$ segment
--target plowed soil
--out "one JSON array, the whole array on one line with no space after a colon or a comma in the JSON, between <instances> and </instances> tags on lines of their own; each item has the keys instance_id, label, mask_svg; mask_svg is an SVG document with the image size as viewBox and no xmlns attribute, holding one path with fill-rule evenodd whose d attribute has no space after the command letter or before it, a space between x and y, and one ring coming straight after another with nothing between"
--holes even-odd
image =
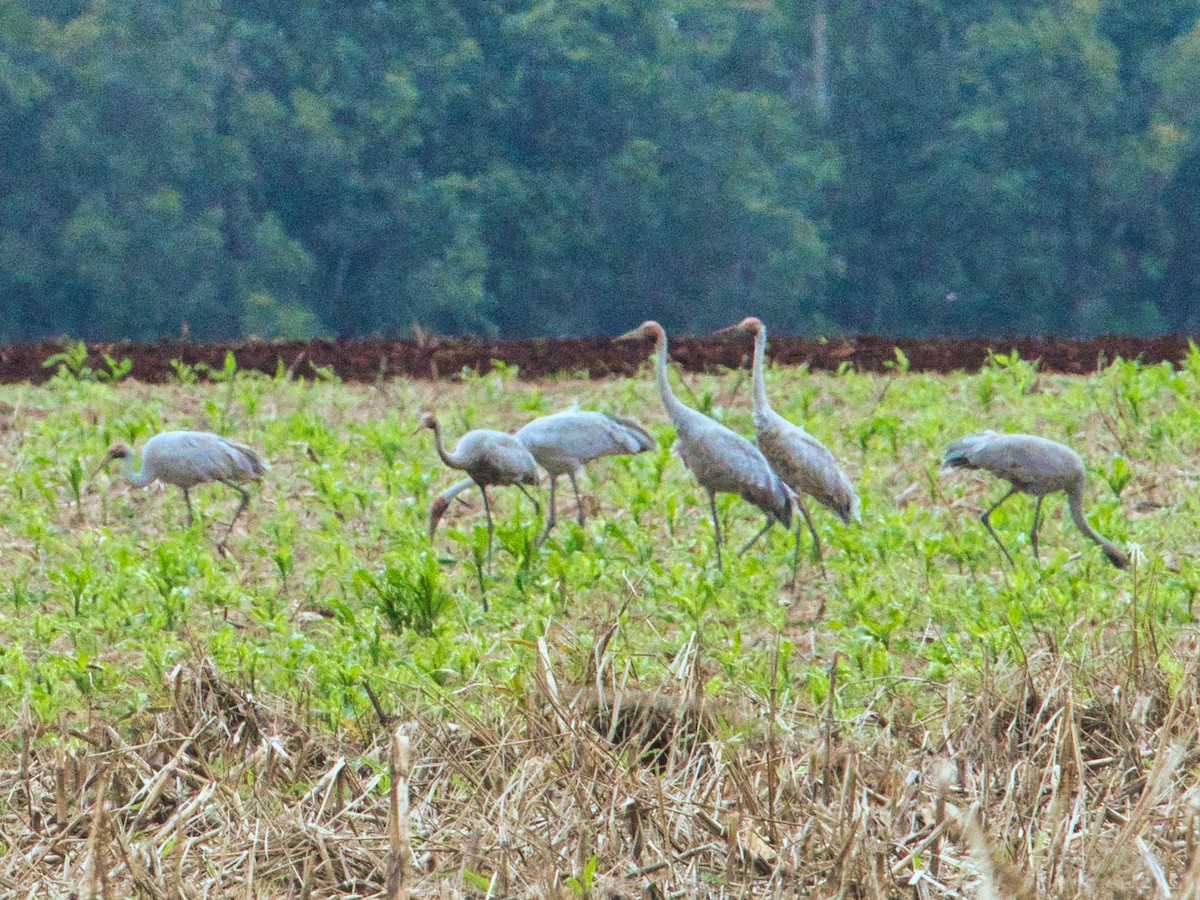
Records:
<instances>
[{"instance_id":1,"label":"plowed soil","mask_svg":"<svg viewBox=\"0 0 1200 900\"><path fill-rule=\"evenodd\" d=\"M344 381L361 382L400 376L424 379L451 378L465 370L488 372L494 359L519 369L520 378L535 379L557 374L603 377L634 374L648 357L649 345L595 337L501 341L458 338L420 341L381 339L208 343L168 340L152 343L127 342L90 345L90 365L103 371L103 354L133 362L130 377L149 383L171 380L173 359L192 366L203 364L220 371L227 352L233 352L239 368L275 374L280 365L295 377L314 377L319 369L331 371ZM1041 360L1041 371L1087 375L1118 358L1178 362L1189 352L1187 336L1169 336L1147 339L1116 335L1086 340L1048 338L915 340L868 336L824 340L792 337L771 338L768 356L778 365L807 365L814 370L835 371L845 363L862 372L881 372L894 363L896 347L908 358L911 371L942 373L979 370L991 351L1007 353L1016 348L1022 359ZM671 340L671 357L687 371L712 371L744 365L750 348L746 338L679 338ZM46 381L54 372L42 363L61 348L57 341L0 346L0 383Z\"/></svg>"}]
</instances>

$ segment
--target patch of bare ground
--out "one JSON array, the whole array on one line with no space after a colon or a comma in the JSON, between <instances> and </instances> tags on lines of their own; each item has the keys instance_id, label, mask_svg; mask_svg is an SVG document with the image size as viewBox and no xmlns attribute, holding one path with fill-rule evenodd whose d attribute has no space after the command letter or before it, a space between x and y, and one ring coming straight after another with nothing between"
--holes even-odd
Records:
<instances>
[{"instance_id":1,"label":"patch of bare ground","mask_svg":"<svg viewBox=\"0 0 1200 900\"><path fill-rule=\"evenodd\" d=\"M222 371L227 354L232 352L240 369L309 379L331 373L345 381L371 383L389 378L442 379L456 377L464 370L487 373L496 361L519 369L520 377L527 380L582 373L592 378L635 375L646 359L646 348L601 337L512 340L428 337L402 340L377 338L300 341L242 341L199 343L182 340L90 344L86 364L97 371L107 372L106 358L131 360L130 377L148 383L170 382L178 376L175 361L197 369L196 375ZM770 338L768 352L775 365L806 366L815 371L836 371L847 364L862 372L884 372L896 364L898 347L914 372L976 371L988 362L990 354L1017 351L1022 359L1040 361L1041 372L1090 375L1118 358L1139 359L1148 364L1182 361L1189 352L1189 337L1176 335L1149 338L1109 335L1090 339L1040 338L945 338L925 340L866 335L825 339L781 335ZM745 342L712 337L672 336L671 357L686 372L714 372L746 365ZM0 383L44 382L55 372L43 363L63 349L61 341L0 345Z\"/></svg>"},{"instance_id":2,"label":"patch of bare ground","mask_svg":"<svg viewBox=\"0 0 1200 900\"><path fill-rule=\"evenodd\" d=\"M0 893L6 896L164 897L709 897L730 896L882 898L1200 897L1197 646L1193 637L1162 648L1146 630L1128 652L1085 671L1049 647L1030 653L1024 665L1000 675L988 670L971 694L950 687L942 708L917 721L900 703L850 717L833 704L821 709L747 698L744 704L706 702L701 687L702 649L690 643L676 657L669 681L651 688L616 670L609 648L620 627L615 620L595 648L589 669L573 681L553 661L566 633L540 640L525 690L438 696L439 714L399 712L412 699L375 685L377 721L345 726L338 734L227 679L205 658L193 658L167 675L170 702L121 724L87 720L36 731L28 721L7 735L0 781ZM1182 677L1168 692L1163 663ZM771 697L795 696L781 684Z\"/></svg>"}]
</instances>

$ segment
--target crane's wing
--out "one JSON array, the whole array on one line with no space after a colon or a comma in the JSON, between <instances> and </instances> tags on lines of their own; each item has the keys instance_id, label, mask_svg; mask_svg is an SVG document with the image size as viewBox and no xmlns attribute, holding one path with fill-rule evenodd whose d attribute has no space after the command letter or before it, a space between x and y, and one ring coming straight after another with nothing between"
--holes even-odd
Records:
<instances>
[{"instance_id":1,"label":"crane's wing","mask_svg":"<svg viewBox=\"0 0 1200 900\"><path fill-rule=\"evenodd\" d=\"M969 468L973 469L981 467L982 453L990 443L1000 436L997 432L989 430L960 438L949 445L944 453L942 463L945 468Z\"/></svg>"},{"instance_id":2,"label":"crane's wing","mask_svg":"<svg viewBox=\"0 0 1200 900\"><path fill-rule=\"evenodd\" d=\"M591 411L570 410L532 420L514 435L545 465L549 463L553 466L570 462L581 464L603 456L639 453L655 447L654 439L636 422Z\"/></svg>"},{"instance_id":3,"label":"crane's wing","mask_svg":"<svg viewBox=\"0 0 1200 900\"><path fill-rule=\"evenodd\" d=\"M246 445L226 438L221 438L237 469L241 474L241 479L252 480L261 478L270 467L257 451Z\"/></svg>"},{"instance_id":4,"label":"crane's wing","mask_svg":"<svg viewBox=\"0 0 1200 900\"><path fill-rule=\"evenodd\" d=\"M475 457L468 468L469 473L493 484L537 483L537 464L530 452L516 437L500 432L489 433L473 450Z\"/></svg>"},{"instance_id":5,"label":"crane's wing","mask_svg":"<svg viewBox=\"0 0 1200 900\"><path fill-rule=\"evenodd\" d=\"M604 416L611 422L616 424L620 439L626 448L626 452L635 454L649 451L655 449L657 445L655 440L640 423L633 419L617 416Z\"/></svg>"},{"instance_id":6,"label":"crane's wing","mask_svg":"<svg viewBox=\"0 0 1200 900\"><path fill-rule=\"evenodd\" d=\"M200 483L204 481L227 480L241 481L257 479L265 473L267 465L254 450L244 445L212 433L183 431L160 433L147 442L143 454L143 462L146 469L169 483Z\"/></svg>"},{"instance_id":7,"label":"crane's wing","mask_svg":"<svg viewBox=\"0 0 1200 900\"><path fill-rule=\"evenodd\" d=\"M712 491L738 494L787 526L791 524L791 501L786 489L760 450L747 440L716 422L709 419L709 426L702 429L693 428L678 437L676 445L677 452L702 485Z\"/></svg>"},{"instance_id":8,"label":"crane's wing","mask_svg":"<svg viewBox=\"0 0 1200 900\"><path fill-rule=\"evenodd\" d=\"M1058 489L1068 481L1083 476L1084 468L1082 461L1074 451L1056 442L1036 436L1021 434L1004 434L988 431L965 437L949 445L943 459L944 465L949 468L983 469L1020 487Z\"/></svg>"},{"instance_id":9,"label":"crane's wing","mask_svg":"<svg viewBox=\"0 0 1200 900\"><path fill-rule=\"evenodd\" d=\"M795 491L812 497L841 517L843 521L860 520L859 499L850 480L841 469L834 454L822 443L802 428L786 422L786 427L760 431L758 441L759 447L784 483Z\"/></svg>"}]
</instances>

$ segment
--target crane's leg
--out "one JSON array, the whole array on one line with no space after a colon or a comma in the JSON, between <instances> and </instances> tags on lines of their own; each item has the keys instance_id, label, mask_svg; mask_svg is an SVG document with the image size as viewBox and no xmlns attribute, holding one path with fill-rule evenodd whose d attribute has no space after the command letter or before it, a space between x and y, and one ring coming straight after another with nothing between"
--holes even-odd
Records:
<instances>
[{"instance_id":1,"label":"crane's leg","mask_svg":"<svg viewBox=\"0 0 1200 900\"><path fill-rule=\"evenodd\" d=\"M813 555L820 564L824 573L823 558L823 548L818 533L812 520L802 494L795 494L796 503L800 510L814 543Z\"/></svg>"},{"instance_id":2,"label":"crane's leg","mask_svg":"<svg viewBox=\"0 0 1200 900\"><path fill-rule=\"evenodd\" d=\"M556 493L557 475L550 475L549 507L546 526L544 531L537 542L539 546L548 538L550 531L556 526Z\"/></svg>"},{"instance_id":3,"label":"crane's leg","mask_svg":"<svg viewBox=\"0 0 1200 900\"><path fill-rule=\"evenodd\" d=\"M488 544L485 565L490 566L494 533L494 529L487 492L485 487L481 483L480 488L483 500L488 531Z\"/></svg>"},{"instance_id":4,"label":"crane's leg","mask_svg":"<svg viewBox=\"0 0 1200 900\"><path fill-rule=\"evenodd\" d=\"M228 527L226 532L218 546L223 548L230 535L237 520L247 507L250 500L250 495L244 488L235 482L222 479L220 482L230 487L239 493L241 497L241 501Z\"/></svg>"},{"instance_id":5,"label":"crane's leg","mask_svg":"<svg viewBox=\"0 0 1200 900\"><path fill-rule=\"evenodd\" d=\"M1038 536L1038 532L1040 524L1040 514L1043 498L1038 496L1035 507L1035 512L1031 534L1031 544L1035 560L1040 564Z\"/></svg>"},{"instance_id":6,"label":"crane's leg","mask_svg":"<svg viewBox=\"0 0 1200 900\"><path fill-rule=\"evenodd\" d=\"M823 578L827 580L828 576L823 561L823 554L821 542L802 495L795 494L796 503L800 511L814 542L814 548L813 553L820 568ZM797 576L800 547L800 522L796 526L796 545L794 555L792 580L790 586L794 590Z\"/></svg>"},{"instance_id":7,"label":"crane's leg","mask_svg":"<svg viewBox=\"0 0 1200 900\"><path fill-rule=\"evenodd\" d=\"M194 515L192 506L190 502L189 490L186 488L181 488L184 497L187 510L187 525L190 529L194 522Z\"/></svg>"},{"instance_id":8,"label":"crane's leg","mask_svg":"<svg viewBox=\"0 0 1200 900\"><path fill-rule=\"evenodd\" d=\"M536 518L541 518L541 507L537 499L528 492L523 484L517 483L517 486L520 490L530 501L534 505Z\"/></svg>"},{"instance_id":9,"label":"crane's leg","mask_svg":"<svg viewBox=\"0 0 1200 900\"><path fill-rule=\"evenodd\" d=\"M721 532L719 519L715 503L715 493L709 489L710 509L713 521L715 538L715 547L718 566L718 570L723 572L723 563L721 553Z\"/></svg>"},{"instance_id":10,"label":"crane's leg","mask_svg":"<svg viewBox=\"0 0 1200 900\"><path fill-rule=\"evenodd\" d=\"M1018 492L1017 488L1013 487L998 501L984 512L981 517L982 523L999 546L1010 564L1015 568L1015 563L1009 552L999 537L994 530L990 522L990 515L1000 506L1012 496Z\"/></svg>"},{"instance_id":11,"label":"crane's leg","mask_svg":"<svg viewBox=\"0 0 1200 900\"><path fill-rule=\"evenodd\" d=\"M576 476L573 472L568 474L577 503L578 517L579 524L581 528L585 525L585 515L580 494L578 489Z\"/></svg>"},{"instance_id":12,"label":"crane's leg","mask_svg":"<svg viewBox=\"0 0 1200 900\"><path fill-rule=\"evenodd\" d=\"M763 528L758 531L739 551L738 555L741 556L746 552L771 528L774 523L774 519L768 515L766 523Z\"/></svg>"}]
</instances>

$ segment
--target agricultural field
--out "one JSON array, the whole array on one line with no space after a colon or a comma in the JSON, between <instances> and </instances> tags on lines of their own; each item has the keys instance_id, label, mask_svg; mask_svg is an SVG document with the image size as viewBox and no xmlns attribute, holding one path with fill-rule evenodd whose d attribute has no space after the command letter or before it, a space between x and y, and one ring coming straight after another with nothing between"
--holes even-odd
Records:
<instances>
[{"instance_id":1,"label":"agricultural field","mask_svg":"<svg viewBox=\"0 0 1200 900\"><path fill-rule=\"evenodd\" d=\"M828 443L860 489L864 523L848 527L813 505L825 549L824 572L805 547L797 589L788 592L793 537L779 529L717 572L707 498L678 460L648 367L635 378L521 380L511 366L447 381L292 381L226 366L205 378L178 364L172 384L148 385L66 360L48 384L0 386L0 895L14 896L285 897L465 896L518 897L1200 897L1200 686L1196 618L1200 352L1176 366L1119 361L1090 377L1045 374L1015 354L994 357L978 374L912 374L902 353L887 374L771 369L767 382L775 408ZM462 494L431 544L427 516L432 497L463 477L437 460L429 431L415 432L421 409L438 410L449 442L473 426L507 429L574 404L639 418L660 442L656 453L597 461L581 481L589 522L579 528L570 490L560 490L559 526L543 546L531 504L512 489L493 489L497 552L485 566L486 534L478 492ZM1008 486L980 473L938 474L944 445L980 428L1037 433L1072 445L1089 461L1088 515L1097 529L1134 553L1134 567L1121 572L1072 527L1061 495L1046 501L1039 567L1028 546L1033 500L1014 497L992 519L1017 561L1010 569L977 518ZM112 440L136 445L169 427L218 431L261 450L273 466L220 555L214 546L238 499L220 484L192 491L200 521L189 529L177 489L134 489L97 467ZM679 397L750 436L748 376L674 374ZM733 547L762 525L759 511L728 495L717 504Z\"/></svg>"}]
</instances>

